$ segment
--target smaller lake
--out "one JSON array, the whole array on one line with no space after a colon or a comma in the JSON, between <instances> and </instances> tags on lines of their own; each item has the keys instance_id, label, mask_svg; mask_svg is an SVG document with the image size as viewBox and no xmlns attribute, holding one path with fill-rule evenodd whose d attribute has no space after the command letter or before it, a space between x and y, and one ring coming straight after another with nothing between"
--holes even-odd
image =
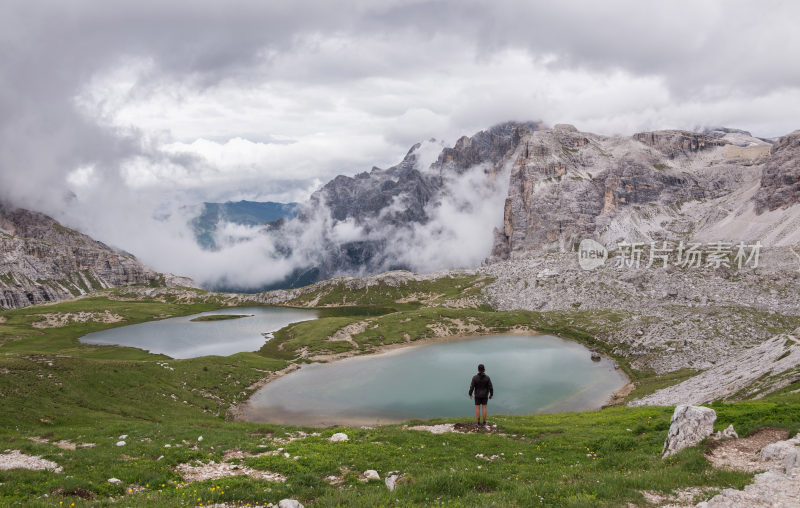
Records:
<instances>
[{"instance_id":1,"label":"smaller lake","mask_svg":"<svg viewBox=\"0 0 800 508\"><path fill-rule=\"evenodd\" d=\"M85 335L80 341L87 344L116 345L134 347L180 359L211 355L225 356L241 352L256 351L262 347L268 338L264 335L278 330L291 323L316 319L319 314L314 310L267 307L237 307L216 310L193 315L165 319L110 329ZM210 315L249 315L246 317L215 321L190 321L198 317Z\"/></svg>"},{"instance_id":2,"label":"smaller lake","mask_svg":"<svg viewBox=\"0 0 800 508\"><path fill-rule=\"evenodd\" d=\"M612 394L628 382L623 373L615 369L612 360L591 361L589 350L580 344L549 335L494 335L405 347L374 355L355 357L324 364L303 365L301 369L273 381L257 391L242 408L243 419L250 421L300 425L353 425L395 423L406 420L474 416L474 404L466 397L470 382L480 363L484 363L493 383L495 395L488 405L490 420L492 414L523 414L597 409L607 402Z\"/></svg>"}]
</instances>

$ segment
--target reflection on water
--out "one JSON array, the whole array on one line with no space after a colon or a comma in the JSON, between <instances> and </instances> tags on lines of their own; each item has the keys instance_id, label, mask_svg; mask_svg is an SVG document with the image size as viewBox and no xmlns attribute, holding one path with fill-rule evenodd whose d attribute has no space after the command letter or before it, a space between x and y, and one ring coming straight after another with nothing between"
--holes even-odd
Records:
<instances>
[{"instance_id":1,"label":"reflection on water","mask_svg":"<svg viewBox=\"0 0 800 508\"><path fill-rule=\"evenodd\" d=\"M415 418L421 419L474 415L474 407L467 397L469 382L479 363L484 363L495 387L495 396L489 403L489 414L522 414L595 409L605 403L612 393L627 384L625 376L614 368L612 362L604 358L599 362L592 362L589 351L582 345L547 335L494 335L401 348L377 355L357 357L326 364L305 365L299 370L274 381L257 391L243 408L243 418L252 421L305 425L392 423Z\"/></svg>"},{"instance_id":2,"label":"reflection on water","mask_svg":"<svg viewBox=\"0 0 800 508\"><path fill-rule=\"evenodd\" d=\"M266 307L239 307L222 309L193 315L148 322L91 333L81 338L81 342L92 344L117 345L135 347L177 358L187 358L210 355L229 355L240 352L259 350L272 333L291 323L315 319L318 313L313 310ZM221 314L234 315L249 315L244 318L215 321L190 321L198 316L215 315Z\"/></svg>"}]
</instances>

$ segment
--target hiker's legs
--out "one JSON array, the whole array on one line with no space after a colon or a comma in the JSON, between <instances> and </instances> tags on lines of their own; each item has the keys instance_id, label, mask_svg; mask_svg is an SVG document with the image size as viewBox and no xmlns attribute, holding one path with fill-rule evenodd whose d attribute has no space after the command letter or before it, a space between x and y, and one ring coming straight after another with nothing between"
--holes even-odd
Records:
<instances>
[{"instance_id":1,"label":"hiker's legs","mask_svg":"<svg viewBox=\"0 0 800 508\"><path fill-rule=\"evenodd\" d=\"M482 405L483 411L483 422L486 423L487 413L487 405Z\"/></svg>"},{"instance_id":2,"label":"hiker's legs","mask_svg":"<svg viewBox=\"0 0 800 508\"><path fill-rule=\"evenodd\" d=\"M476 414L476 420L479 424L480 420L480 408L481 406L476 404L475 406Z\"/></svg>"}]
</instances>

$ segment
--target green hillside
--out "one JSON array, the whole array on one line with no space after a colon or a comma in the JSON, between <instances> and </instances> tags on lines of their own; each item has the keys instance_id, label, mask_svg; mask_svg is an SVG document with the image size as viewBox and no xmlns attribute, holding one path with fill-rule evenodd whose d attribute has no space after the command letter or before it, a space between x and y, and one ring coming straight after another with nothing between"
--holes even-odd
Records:
<instances>
[{"instance_id":1,"label":"green hillside","mask_svg":"<svg viewBox=\"0 0 800 508\"><path fill-rule=\"evenodd\" d=\"M80 344L78 337L108 327L212 310L230 302L199 290L191 300L154 296L133 298L130 289L108 291L96 297L0 313L0 450L16 450L56 462L64 471L0 470L0 506L196 506L223 503L227 506L263 505L292 497L309 506L615 506L644 503L643 490L667 493L687 487L700 487L698 496L704 499L727 487L743 488L753 474L714 469L703 455L705 445L688 449L665 461L659 457L673 408L654 407L632 408L618 406L592 412L521 416L490 416L493 432L434 434L393 425L370 428L305 428L231 421L229 409L247 398L260 378L302 361L296 353L301 346L331 352L325 336L355 320L372 319L377 324L354 338L365 350L395 341L401 329L413 339L426 338L426 324L470 319L493 331L526 324L590 344L593 338L580 323L596 322L608 327L625 316L599 313L585 316L527 312L494 312L490 309L452 309L405 304L391 309L389 300L381 300L382 307L327 308L319 320L295 324L276 333L274 341L257 353L177 360L131 348ZM789 392L800 386L798 382L779 393L761 400L716 405L718 430L732 423L742 436L767 425L796 431L800 423L800 395ZM60 328L33 328L47 314L106 313L123 316L121 323L71 322ZM185 475L202 465L206 472L224 469L248 474L190 482ZM403 475L393 493L380 481L362 481L361 472L376 469L383 480L393 470ZM664 379L637 372L622 364L633 380L671 384L680 379ZM334 432L345 432L350 440L332 443L328 439ZM426 422L468 424L472 418L466 417ZM439 279L430 289L450 294ZM475 281L452 279L466 290Z\"/></svg>"}]
</instances>

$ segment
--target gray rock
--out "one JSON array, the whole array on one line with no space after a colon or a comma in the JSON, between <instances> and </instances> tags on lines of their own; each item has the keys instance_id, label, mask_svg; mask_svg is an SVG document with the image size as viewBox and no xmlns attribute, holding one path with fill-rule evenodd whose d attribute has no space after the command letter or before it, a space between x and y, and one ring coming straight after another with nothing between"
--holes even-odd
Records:
<instances>
[{"instance_id":1,"label":"gray rock","mask_svg":"<svg viewBox=\"0 0 800 508\"><path fill-rule=\"evenodd\" d=\"M385 478L385 484L388 490L390 491L394 491L396 487L397 481L401 475L393 474Z\"/></svg>"},{"instance_id":2,"label":"gray rock","mask_svg":"<svg viewBox=\"0 0 800 508\"><path fill-rule=\"evenodd\" d=\"M782 508L794 508L800 505L800 483L797 479L774 470L755 475L753 484L747 485L743 490L732 489L724 489L721 493L709 500L697 504L697 508L744 508L759 507Z\"/></svg>"},{"instance_id":3,"label":"gray rock","mask_svg":"<svg viewBox=\"0 0 800 508\"><path fill-rule=\"evenodd\" d=\"M779 441L768 445L763 448L760 453L762 460L767 461L782 461L797 451L797 447L792 442L786 441Z\"/></svg>"},{"instance_id":4,"label":"gray rock","mask_svg":"<svg viewBox=\"0 0 800 508\"><path fill-rule=\"evenodd\" d=\"M800 165L797 160L800 156L800 130L796 130L788 135L782 137L772 146L769 158L764 167L759 190L754 198L757 212L771 211L797 203L800 198Z\"/></svg>"},{"instance_id":5,"label":"gray rock","mask_svg":"<svg viewBox=\"0 0 800 508\"><path fill-rule=\"evenodd\" d=\"M371 470L366 470L363 474L366 479L369 480L380 480L380 476L376 470L373 470L369 469Z\"/></svg>"},{"instance_id":6,"label":"gray rock","mask_svg":"<svg viewBox=\"0 0 800 508\"><path fill-rule=\"evenodd\" d=\"M609 245L621 241L644 243L685 240L697 232L698 222L710 231L723 219L741 217L742 227L726 229L726 241L751 240L769 233L766 224L760 235L747 227L748 219L744 214L749 204L741 193L758 181L759 169L763 166L764 172L756 202L758 212L792 205L800 201L800 130L784 137L770 149L768 143L740 131L735 141L729 136L715 137L693 132L675 130L638 133L630 138L601 136L558 126L551 130L537 130L526 135L519 142L520 148L506 161L511 167L509 194L505 204L503 226L494 231L495 242L490 261L507 259L533 251L552 250L569 251L585 238L593 238ZM687 200L703 203L693 211L700 217L690 217L683 213L682 206ZM731 199L725 205L730 211L719 210L719 198ZM776 240L787 241L775 234Z\"/></svg>"},{"instance_id":7,"label":"gray rock","mask_svg":"<svg viewBox=\"0 0 800 508\"><path fill-rule=\"evenodd\" d=\"M348 441L348 435L345 433L334 433L329 439L330 442L337 442Z\"/></svg>"},{"instance_id":8,"label":"gray rock","mask_svg":"<svg viewBox=\"0 0 800 508\"><path fill-rule=\"evenodd\" d=\"M112 477L107 480L108 483L113 484L117 484L121 483L121 480Z\"/></svg>"},{"instance_id":9,"label":"gray rock","mask_svg":"<svg viewBox=\"0 0 800 508\"><path fill-rule=\"evenodd\" d=\"M799 466L800 466L800 452L797 450L793 450L789 453L788 453L784 459L783 465L784 473L788 475L791 474L792 470Z\"/></svg>"},{"instance_id":10,"label":"gray rock","mask_svg":"<svg viewBox=\"0 0 800 508\"><path fill-rule=\"evenodd\" d=\"M119 252L79 232L63 226L53 219L43 214L23 209L16 209L0 203L0 285L0 309L16 308L73 297L93 290L131 284L146 283L158 279L160 275L139 262L130 254Z\"/></svg>"},{"instance_id":11,"label":"gray rock","mask_svg":"<svg viewBox=\"0 0 800 508\"><path fill-rule=\"evenodd\" d=\"M733 425L731 423L727 428L722 431L718 431L713 434L713 439L717 440L726 438L729 439L734 439L738 438L738 435L734 429Z\"/></svg>"},{"instance_id":12,"label":"gray rock","mask_svg":"<svg viewBox=\"0 0 800 508\"><path fill-rule=\"evenodd\" d=\"M558 272L546 268L537 273L537 278L540 279L547 279L551 278L556 277L558 276Z\"/></svg>"},{"instance_id":13,"label":"gray rock","mask_svg":"<svg viewBox=\"0 0 800 508\"><path fill-rule=\"evenodd\" d=\"M304 505L298 501L293 499L281 499L278 504L278 508L304 508Z\"/></svg>"},{"instance_id":14,"label":"gray rock","mask_svg":"<svg viewBox=\"0 0 800 508\"><path fill-rule=\"evenodd\" d=\"M696 445L713 433L713 425L716 419L716 414L713 409L700 406L679 405L674 410L667 438L662 451L663 457L668 457L685 448Z\"/></svg>"}]
</instances>

